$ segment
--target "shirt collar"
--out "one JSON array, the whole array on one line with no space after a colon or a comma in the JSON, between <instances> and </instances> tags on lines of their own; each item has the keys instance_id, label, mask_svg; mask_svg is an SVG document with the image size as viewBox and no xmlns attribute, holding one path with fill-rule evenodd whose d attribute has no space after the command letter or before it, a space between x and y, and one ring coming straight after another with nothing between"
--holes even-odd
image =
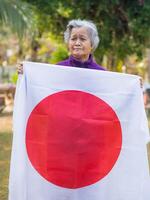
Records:
<instances>
[{"instance_id":1,"label":"shirt collar","mask_svg":"<svg viewBox=\"0 0 150 200\"><path fill-rule=\"evenodd\" d=\"M84 62L77 60L71 55L69 58L69 62L71 66L79 67L83 68L87 68L92 65L93 61L93 57L90 53L88 60Z\"/></svg>"}]
</instances>

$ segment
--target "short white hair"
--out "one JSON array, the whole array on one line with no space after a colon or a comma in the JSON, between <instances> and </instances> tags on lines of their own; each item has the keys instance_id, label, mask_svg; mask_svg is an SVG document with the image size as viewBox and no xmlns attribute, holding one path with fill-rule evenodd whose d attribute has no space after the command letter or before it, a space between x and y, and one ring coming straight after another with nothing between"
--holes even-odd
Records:
<instances>
[{"instance_id":1,"label":"short white hair","mask_svg":"<svg viewBox=\"0 0 150 200\"><path fill-rule=\"evenodd\" d=\"M90 21L77 19L78 20L72 20L68 22L70 23L68 23L66 31L64 33L64 39L66 43L68 43L70 38L71 32L73 28L85 27L87 29L91 42L91 44L93 51L96 49L99 43L99 39L100 41L98 34L98 32L96 26L93 22Z\"/></svg>"}]
</instances>

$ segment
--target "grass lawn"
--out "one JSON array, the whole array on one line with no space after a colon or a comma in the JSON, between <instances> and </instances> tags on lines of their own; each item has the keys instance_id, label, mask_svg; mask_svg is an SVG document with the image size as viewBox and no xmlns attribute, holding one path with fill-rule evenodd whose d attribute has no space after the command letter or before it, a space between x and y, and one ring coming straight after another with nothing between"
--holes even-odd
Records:
<instances>
[{"instance_id":1,"label":"grass lawn","mask_svg":"<svg viewBox=\"0 0 150 200\"><path fill-rule=\"evenodd\" d=\"M0 200L7 200L8 196L8 182L9 174L10 156L11 148L12 134L11 129L12 123L11 114L2 114L4 115L0 115Z\"/></svg>"}]
</instances>

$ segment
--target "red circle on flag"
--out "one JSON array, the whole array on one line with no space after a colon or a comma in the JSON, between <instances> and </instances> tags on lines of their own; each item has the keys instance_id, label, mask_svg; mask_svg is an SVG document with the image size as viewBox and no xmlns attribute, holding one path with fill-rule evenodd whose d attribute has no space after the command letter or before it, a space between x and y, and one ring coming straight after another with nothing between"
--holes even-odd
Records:
<instances>
[{"instance_id":1,"label":"red circle on flag","mask_svg":"<svg viewBox=\"0 0 150 200\"><path fill-rule=\"evenodd\" d=\"M121 125L117 116L113 109L105 102L99 98L91 94L82 91L70 90L63 91L53 94L45 98L34 108L29 117L26 130L26 144L28 156L33 166L41 176L50 182L56 185L67 188L79 188L93 184L105 177L111 170L115 164L121 151L122 141Z\"/></svg>"}]
</instances>

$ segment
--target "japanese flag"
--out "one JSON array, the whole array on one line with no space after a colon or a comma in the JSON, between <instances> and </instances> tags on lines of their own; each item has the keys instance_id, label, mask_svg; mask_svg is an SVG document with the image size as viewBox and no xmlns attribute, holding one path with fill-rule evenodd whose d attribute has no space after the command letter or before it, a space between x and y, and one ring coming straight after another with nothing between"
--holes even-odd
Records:
<instances>
[{"instance_id":1,"label":"japanese flag","mask_svg":"<svg viewBox=\"0 0 150 200\"><path fill-rule=\"evenodd\" d=\"M143 103L143 99L138 76L102 71L37 63L24 62L24 73L19 79L15 99L13 128L14 132L13 140L11 164L9 188L9 200L150 200L150 195L149 190L144 190L149 187L149 176L146 144L149 138L146 118Z\"/></svg>"}]
</instances>

